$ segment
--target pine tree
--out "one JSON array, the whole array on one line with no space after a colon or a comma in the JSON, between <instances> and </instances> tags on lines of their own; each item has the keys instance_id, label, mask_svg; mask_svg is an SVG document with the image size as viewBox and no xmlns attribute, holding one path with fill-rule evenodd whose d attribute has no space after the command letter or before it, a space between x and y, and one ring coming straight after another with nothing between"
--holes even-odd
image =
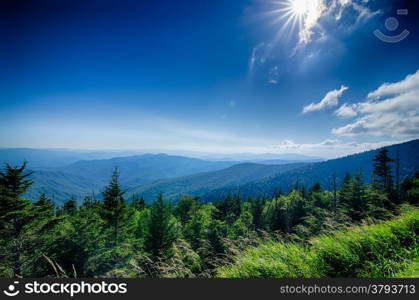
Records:
<instances>
[{"instance_id":1,"label":"pine tree","mask_svg":"<svg viewBox=\"0 0 419 300\"><path fill-rule=\"evenodd\" d=\"M21 167L13 166L6 164L4 170L0 172L0 248L2 251L2 255L9 254L6 258L8 262L1 261L0 265L10 266L14 276L22 276L22 254L24 250L23 243L19 242L24 226L30 222L31 210L30 202L22 197L22 196L32 184L32 180L28 178L33 172L26 172L26 162L24 162Z\"/></svg>"},{"instance_id":2,"label":"pine tree","mask_svg":"<svg viewBox=\"0 0 419 300\"><path fill-rule=\"evenodd\" d=\"M184 235L189 242L192 248L196 251L204 245L204 240L208 232L208 229L212 220L212 214L215 208L212 204L208 204L200 207L195 206L190 213L191 215L189 221L185 224Z\"/></svg>"},{"instance_id":3,"label":"pine tree","mask_svg":"<svg viewBox=\"0 0 419 300\"><path fill-rule=\"evenodd\" d=\"M352 188L353 183L353 179L351 175L350 174L346 174L341 185L338 195L339 201L339 208L344 210L348 208L349 208L349 204L351 201L353 189Z\"/></svg>"},{"instance_id":4,"label":"pine tree","mask_svg":"<svg viewBox=\"0 0 419 300\"><path fill-rule=\"evenodd\" d=\"M137 210L143 210L146 206L145 200L143 196L139 197L137 194L133 194L132 199L132 207Z\"/></svg>"},{"instance_id":5,"label":"pine tree","mask_svg":"<svg viewBox=\"0 0 419 300\"><path fill-rule=\"evenodd\" d=\"M183 196L176 205L175 209L175 213L178 218L181 222L183 224L187 223L187 222L191 217L191 213L192 211L197 209L198 205L199 206L197 197L193 196Z\"/></svg>"},{"instance_id":6,"label":"pine tree","mask_svg":"<svg viewBox=\"0 0 419 300\"><path fill-rule=\"evenodd\" d=\"M171 210L168 204L164 200L162 194L160 193L157 198L151 206L150 217L148 227L148 231L145 242L145 247L147 252L151 254L153 258L166 256L169 252L176 238L176 231L175 224Z\"/></svg>"},{"instance_id":7,"label":"pine tree","mask_svg":"<svg viewBox=\"0 0 419 300\"><path fill-rule=\"evenodd\" d=\"M366 210L365 188L363 180L363 176L362 173L358 173L353 177L352 182L352 194L349 200L349 203L351 210L348 214L355 220L359 220L364 216L365 208Z\"/></svg>"},{"instance_id":8,"label":"pine tree","mask_svg":"<svg viewBox=\"0 0 419 300\"><path fill-rule=\"evenodd\" d=\"M39 198L34 204L35 211L38 216L38 217L42 215L44 217L52 217L54 214L54 210L55 206L51 199L50 199L46 197L45 193L42 193Z\"/></svg>"},{"instance_id":9,"label":"pine tree","mask_svg":"<svg viewBox=\"0 0 419 300\"><path fill-rule=\"evenodd\" d=\"M263 228L263 217L262 212L263 214L263 209L265 202L265 201L262 197L258 197L255 199L249 199L249 203L250 201L252 205L253 225L255 229L255 230L259 230Z\"/></svg>"},{"instance_id":10,"label":"pine tree","mask_svg":"<svg viewBox=\"0 0 419 300\"><path fill-rule=\"evenodd\" d=\"M333 192L332 205L332 210L334 214L336 214L338 205L337 188L337 178L336 173L333 173L331 180L332 192Z\"/></svg>"},{"instance_id":11,"label":"pine tree","mask_svg":"<svg viewBox=\"0 0 419 300\"><path fill-rule=\"evenodd\" d=\"M22 226L25 224L25 211L29 208L30 202L22 197L22 196L33 183L33 181L27 177L32 176L32 172L26 172L26 162L24 162L21 167L13 166L6 164L4 172L0 172L0 230L8 228L11 230L10 235L18 235Z\"/></svg>"},{"instance_id":12,"label":"pine tree","mask_svg":"<svg viewBox=\"0 0 419 300\"><path fill-rule=\"evenodd\" d=\"M373 179L375 185L381 188L389 194L391 194L393 187L393 177L390 163L395 161L388 156L388 150L384 148L384 149L380 150L378 154L374 157L373 162L374 162Z\"/></svg>"},{"instance_id":13,"label":"pine tree","mask_svg":"<svg viewBox=\"0 0 419 300\"><path fill-rule=\"evenodd\" d=\"M77 211L77 200L73 197L64 203L63 207L63 211L68 214L72 215L73 214Z\"/></svg>"},{"instance_id":14,"label":"pine tree","mask_svg":"<svg viewBox=\"0 0 419 300\"><path fill-rule=\"evenodd\" d=\"M127 210L126 204L123 196L124 192L121 188L119 181L119 172L116 167L111 178L110 182L103 193L104 198L102 208L102 216L107 222L113 231L113 245L116 246L118 245L118 236L120 229L121 224L124 220L126 216Z\"/></svg>"}]
</instances>

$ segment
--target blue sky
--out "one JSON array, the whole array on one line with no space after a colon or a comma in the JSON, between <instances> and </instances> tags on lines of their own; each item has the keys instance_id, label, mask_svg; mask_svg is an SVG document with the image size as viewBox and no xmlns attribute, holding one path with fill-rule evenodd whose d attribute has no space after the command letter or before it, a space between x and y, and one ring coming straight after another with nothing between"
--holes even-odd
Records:
<instances>
[{"instance_id":1,"label":"blue sky","mask_svg":"<svg viewBox=\"0 0 419 300\"><path fill-rule=\"evenodd\" d=\"M0 12L0 136L0 147L155 150L162 151L192 151L210 153L266 152L287 153L291 152L328 157L333 157L419 137L419 31L416 1L365 0L305 0L153 1L40 1L3 1ZM406 29L411 33L398 43L385 43L372 33L376 29L391 37L402 33ZM407 9L409 14L397 15L397 9ZM386 27L386 22L391 16L394 28Z\"/></svg>"}]
</instances>

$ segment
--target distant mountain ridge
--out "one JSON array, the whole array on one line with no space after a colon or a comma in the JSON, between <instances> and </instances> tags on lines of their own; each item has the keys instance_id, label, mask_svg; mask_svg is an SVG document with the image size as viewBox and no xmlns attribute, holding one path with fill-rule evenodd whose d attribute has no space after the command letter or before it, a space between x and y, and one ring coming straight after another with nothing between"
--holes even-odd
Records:
<instances>
[{"instance_id":1,"label":"distant mountain ridge","mask_svg":"<svg viewBox=\"0 0 419 300\"><path fill-rule=\"evenodd\" d=\"M236 164L236 162L215 162L179 156L172 156L164 154L144 154L144 155L110 158L112 159L90 160L80 160L69 165L61 167L51 168L41 168L35 169L32 177L35 183L29 190L26 196L31 199L36 199L43 192L58 202L63 202L72 197L80 199L86 195L94 193L100 198L100 194L106 184L109 180L114 169L117 167L120 173L121 184L126 188L148 184L160 179L183 176L199 173L220 170Z\"/></svg>"},{"instance_id":2,"label":"distant mountain ridge","mask_svg":"<svg viewBox=\"0 0 419 300\"><path fill-rule=\"evenodd\" d=\"M62 203L72 197L82 199L85 195L94 193L99 198L115 167L121 172L121 183L127 192L126 197L130 198L133 193L143 194L147 200L152 201L159 192L163 192L167 198L176 200L181 195L189 194L199 196L205 201L211 201L231 193L239 193L245 196L267 195L272 196L276 190L286 191L297 182L308 187L318 180L324 188L329 188L331 175L335 172L340 182L346 173L363 172L366 181L370 180L372 169L372 160L378 150L375 150L326 161L318 162L300 162L291 164L287 161L277 160L266 160L261 163L233 161L214 161L164 154L146 154L131 156L89 160L79 160L63 166L50 167L34 167L29 160L30 169L36 171L32 176L35 182L25 196L32 200L37 199L41 193L45 193L58 203ZM395 157L397 149L400 154L400 166L402 177L408 176L419 170L419 139L402 144L389 146L390 156ZM78 155L70 154L66 150L57 157L57 153L48 158L49 153L57 150L41 150L35 152L30 149L29 153L34 157L38 164L43 161L47 161L53 165L64 161L76 159ZM4 149L0 149L0 161L4 162L5 158L14 159L21 157L22 153L6 155ZM23 161L16 161L15 164L19 164ZM35 153L41 153L38 157Z\"/></svg>"},{"instance_id":3,"label":"distant mountain ridge","mask_svg":"<svg viewBox=\"0 0 419 300\"><path fill-rule=\"evenodd\" d=\"M155 181L151 184L141 186L128 189L128 194L138 194L143 196L148 201L153 201L161 191L165 198L171 200L179 198L180 196L189 194L199 196L204 194L216 188L231 186L237 186L251 181L298 168L305 165L305 163L300 163L276 165L267 165L251 163L241 163L221 170L210 172L196 174L188 176Z\"/></svg>"},{"instance_id":4,"label":"distant mountain ridge","mask_svg":"<svg viewBox=\"0 0 419 300\"><path fill-rule=\"evenodd\" d=\"M77 150L55 149L43 149L21 148L0 148L0 164L8 163L14 165L21 164L24 160L28 161L28 166L31 168L53 168L60 167L74 163L80 160L107 159L119 156L123 156L134 155L128 151L97 151Z\"/></svg>"},{"instance_id":5,"label":"distant mountain ridge","mask_svg":"<svg viewBox=\"0 0 419 300\"><path fill-rule=\"evenodd\" d=\"M88 178L94 178L102 180L108 180L112 171L117 167L121 175L121 182L128 184L134 184L137 180L146 181L154 181L154 180L181 176L185 176L197 173L214 171L229 167L237 163L232 161L215 162L192 158L162 154L145 154L143 155L124 157L119 157L103 160L97 160L79 161L67 166L59 168L61 171L72 174L81 174Z\"/></svg>"},{"instance_id":6,"label":"distant mountain ridge","mask_svg":"<svg viewBox=\"0 0 419 300\"><path fill-rule=\"evenodd\" d=\"M248 162L253 162L262 163L265 161L285 161L289 163L292 162L306 162L323 161L325 158L304 155L300 154L292 153L285 153L281 154L267 153L258 154L250 153L234 153L236 154L214 155L204 156L203 159L222 161L229 160Z\"/></svg>"},{"instance_id":7,"label":"distant mountain ridge","mask_svg":"<svg viewBox=\"0 0 419 300\"><path fill-rule=\"evenodd\" d=\"M320 182L324 188L330 188L332 174L335 172L339 183L341 182L346 173L351 173L362 172L365 181L370 181L372 176L373 164L372 160L381 148L379 149L321 162L308 164L299 168L282 173L278 175L258 180L236 187L232 187L217 189L209 192L202 196L202 201L212 201L217 198L224 197L229 194L240 194L244 197L261 195L272 196L279 190L286 193L290 187L298 183L309 187L316 182ZM389 155L395 159L398 150L400 158L400 174L402 179L419 171L419 139L400 144L383 147L389 150Z\"/></svg>"}]
</instances>

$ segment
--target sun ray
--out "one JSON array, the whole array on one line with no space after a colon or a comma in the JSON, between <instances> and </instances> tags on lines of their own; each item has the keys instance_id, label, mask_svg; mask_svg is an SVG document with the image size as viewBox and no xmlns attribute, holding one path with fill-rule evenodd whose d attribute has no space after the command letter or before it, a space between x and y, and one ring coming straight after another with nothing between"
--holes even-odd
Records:
<instances>
[{"instance_id":1,"label":"sun ray","mask_svg":"<svg viewBox=\"0 0 419 300\"><path fill-rule=\"evenodd\" d=\"M273 17L270 23L273 25L280 23L281 27L278 33L282 33L286 28L290 29L290 33L298 30L301 39L308 40L312 33L311 29L316 25L318 20L321 16L324 9L324 5L323 0L289 0L285 1L278 1L274 2L276 7L274 7L265 14Z\"/></svg>"}]
</instances>

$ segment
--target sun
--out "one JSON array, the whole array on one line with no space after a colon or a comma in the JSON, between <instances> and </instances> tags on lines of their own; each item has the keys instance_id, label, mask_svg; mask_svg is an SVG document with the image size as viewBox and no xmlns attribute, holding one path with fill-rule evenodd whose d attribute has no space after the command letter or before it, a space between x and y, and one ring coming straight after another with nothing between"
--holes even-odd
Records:
<instances>
[{"instance_id":1,"label":"sun","mask_svg":"<svg viewBox=\"0 0 419 300\"><path fill-rule=\"evenodd\" d=\"M326 9L325 0L277 0L273 3L277 3L278 7L273 9L270 14L275 16L274 22L281 22L281 28L279 32L281 35L285 28L291 28L290 32L293 32L295 28L298 28L300 42L305 42L309 41L313 33L313 28L317 25L320 18L322 17L323 13Z\"/></svg>"},{"instance_id":2,"label":"sun","mask_svg":"<svg viewBox=\"0 0 419 300\"><path fill-rule=\"evenodd\" d=\"M311 6L310 2L316 2L312 0L290 0L289 3L290 8L293 14L299 16L306 14L310 11L310 6Z\"/></svg>"}]
</instances>

